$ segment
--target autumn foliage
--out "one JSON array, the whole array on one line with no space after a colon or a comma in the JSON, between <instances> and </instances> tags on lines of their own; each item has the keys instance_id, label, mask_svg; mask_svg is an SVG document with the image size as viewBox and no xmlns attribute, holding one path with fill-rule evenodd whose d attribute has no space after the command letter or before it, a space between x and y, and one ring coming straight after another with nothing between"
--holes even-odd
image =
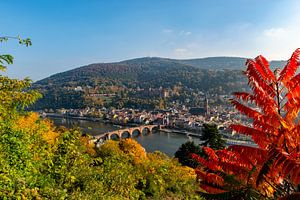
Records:
<instances>
[{"instance_id":1,"label":"autumn foliage","mask_svg":"<svg viewBox=\"0 0 300 200\"><path fill-rule=\"evenodd\" d=\"M296 74L299 66L299 61L300 49L297 49L288 61L283 70L277 69L272 73L269 63L263 56L259 56L252 60L249 59L246 63L247 69L245 73L248 79L248 84L253 92L234 92L235 98L231 100L232 105L243 114L251 119L252 126L247 126L240 124L234 124L229 127L238 133L251 136L258 147L239 146L237 145L231 146L226 149L215 151L207 147L203 149L208 156L208 159L204 159L194 154L193 157L200 163L202 167L198 168L196 172L201 183L200 187L205 191L204 195L208 198L246 199L251 196L255 199L268 198L275 198L292 194L299 191L300 177L300 125L299 121L300 101L300 74Z\"/></svg>"},{"instance_id":2,"label":"autumn foliage","mask_svg":"<svg viewBox=\"0 0 300 200\"><path fill-rule=\"evenodd\" d=\"M7 77L0 74L0 199L151 199L203 199L196 194L195 173L192 169L183 167L175 160L169 158L161 153L146 153L142 147L134 140L124 140L119 142L111 141L105 143L100 148L96 148L89 135L83 135L78 129L69 129L62 127L55 127L50 120L40 118L36 113L26 111L25 109L41 96L38 92L30 89L31 83L29 79L20 80ZM6 65L12 64L13 56L0 54L0 71L6 69ZM29 40L19 39L19 43L31 44ZM5 37L0 37L0 43L8 39Z\"/></svg>"}]
</instances>

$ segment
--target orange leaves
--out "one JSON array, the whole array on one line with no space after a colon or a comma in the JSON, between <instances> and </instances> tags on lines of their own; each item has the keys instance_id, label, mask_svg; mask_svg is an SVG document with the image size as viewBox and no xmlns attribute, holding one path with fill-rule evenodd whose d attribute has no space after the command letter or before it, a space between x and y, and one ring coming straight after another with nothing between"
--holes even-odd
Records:
<instances>
[{"instance_id":1,"label":"orange leaves","mask_svg":"<svg viewBox=\"0 0 300 200\"><path fill-rule=\"evenodd\" d=\"M281 72L280 74L279 81L283 81L281 82L286 83L292 79L298 68L299 64L300 48L297 48L293 53L291 57L288 61L288 62L284 68Z\"/></svg>"},{"instance_id":2,"label":"orange leaves","mask_svg":"<svg viewBox=\"0 0 300 200\"><path fill-rule=\"evenodd\" d=\"M207 182L212 183L214 183L218 185L219 186L223 186L224 184L224 179L221 177L213 173L207 173L205 178Z\"/></svg>"},{"instance_id":3,"label":"orange leaves","mask_svg":"<svg viewBox=\"0 0 300 200\"><path fill-rule=\"evenodd\" d=\"M273 84L272 84L275 79L274 78L274 74L270 76L271 75L267 76L268 75L264 74L264 70L262 68L256 61L252 60L247 60L246 65L247 65L247 69L246 73L248 77L248 82L251 87L255 93L266 93L271 96L275 96L275 89L273 88ZM265 66L264 68L269 68ZM262 70L262 74L261 72Z\"/></svg>"},{"instance_id":4,"label":"orange leaves","mask_svg":"<svg viewBox=\"0 0 300 200\"><path fill-rule=\"evenodd\" d=\"M267 138L263 141L261 141L262 138L258 137L264 134L266 134L261 130L259 130L245 126L241 125L230 125L229 128L243 134L252 136L252 139L262 148L266 148L270 142L268 138Z\"/></svg>"},{"instance_id":5,"label":"orange leaves","mask_svg":"<svg viewBox=\"0 0 300 200\"><path fill-rule=\"evenodd\" d=\"M297 147L299 142L299 137L300 130L295 131L294 127L298 125L299 120L300 102L300 74L294 76L298 68L299 63L300 49L297 49L293 54L277 79L275 74L270 69L269 64L265 58L261 56L256 57L254 60L248 60L246 64L247 66L247 76L253 93L239 92L234 93L237 99L254 103L259 109L255 109L245 105L236 100L232 100L231 102L235 108L248 117L253 119L253 129L239 126L233 126L233 129L240 133L252 136L253 140L263 148L266 148L271 145L283 148L284 146L291 151Z\"/></svg>"},{"instance_id":6,"label":"orange leaves","mask_svg":"<svg viewBox=\"0 0 300 200\"><path fill-rule=\"evenodd\" d=\"M257 64L258 65L262 68L264 72L261 74L265 74L265 76L263 78L269 81L274 81L276 79L273 73L270 69L270 66L268 62L264 57L260 55L261 56L256 57L255 60Z\"/></svg>"},{"instance_id":7,"label":"orange leaves","mask_svg":"<svg viewBox=\"0 0 300 200\"><path fill-rule=\"evenodd\" d=\"M208 147L203 147L204 152L208 155L210 159L216 162L217 160L218 162L218 157L213 149L212 149Z\"/></svg>"},{"instance_id":8,"label":"orange leaves","mask_svg":"<svg viewBox=\"0 0 300 200\"><path fill-rule=\"evenodd\" d=\"M213 194L217 194L222 193L227 191L220 189L219 189L213 186L208 185L204 183L203 183L201 187L203 189L209 193Z\"/></svg>"},{"instance_id":9,"label":"orange leaves","mask_svg":"<svg viewBox=\"0 0 300 200\"><path fill-rule=\"evenodd\" d=\"M251 147L247 146L234 145L229 147L228 146L228 150L234 152L234 153L239 155L239 157L238 159L243 161L245 163L249 163L254 166L259 165L260 165L266 161L267 151L260 148Z\"/></svg>"},{"instance_id":10,"label":"orange leaves","mask_svg":"<svg viewBox=\"0 0 300 200\"><path fill-rule=\"evenodd\" d=\"M295 75L297 76L292 77L288 83L287 84L288 89L294 92L294 89L297 88L295 87L299 85L300 81L300 74Z\"/></svg>"},{"instance_id":11,"label":"orange leaves","mask_svg":"<svg viewBox=\"0 0 300 200\"><path fill-rule=\"evenodd\" d=\"M233 99L231 99L231 102L236 109L250 118L255 119L257 119L263 116L262 114L255 110L248 107Z\"/></svg>"},{"instance_id":12,"label":"orange leaves","mask_svg":"<svg viewBox=\"0 0 300 200\"><path fill-rule=\"evenodd\" d=\"M202 170L198 170L198 175L203 179L201 187L208 192L215 193L222 188L226 191L230 190L230 183L225 181L221 183L221 178L227 175L233 176L239 183L240 188L250 187L256 190L262 195L272 196L277 188L281 188L277 193L281 193L283 188L287 189L284 193L288 194L293 191L296 185L300 183L300 118L299 114L300 108L300 74L294 76L299 66L300 53L300 49L297 49L279 75L279 68L273 73L267 60L260 55L253 60L248 60L246 74L248 78L248 83L251 88L252 92L234 92L235 99L231 100L232 105L241 113L252 119L252 126L236 125L231 125L230 128L241 134L250 135L259 148L240 146L231 146L226 149L215 151L209 148L203 148L208 157L208 160L194 156L203 166Z\"/></svg>"},{"instance_id":13,"label":"orange leaves","mask_svg":"<svg viewBox=\"0 0 300 200\"><path fill-rule=\"evenodd\" d=\"M270 161L272 158L273 162L273 168L278 169L276 170L281 172L280 173L281 177L286 178L290 178L292 182L296 185L300 183L300 159L296 159L298 158L298 154L289 154L278 148L272 148L269 152L269 156L268 154Z\"/></svg>"},{"instance_id":14,"label":"orange leaves","mask_svg":"<svg viewBox=\"0 0 300 200\"><path fill-rule=\"evenodd\" d=\"M194 154L193 157L195 159L204 167L196 169L197 176L200 181L200 187L208 192L214 191L214 193L218 193L227 191L227 189L221 189L224 188L232 188L231 183L227 183L224 179L224 175L226 174L231 176L232 175L239 180L246 180L249 172L254 166L246 159L242 159L241 155L231 149L226 149L214 151L207 147L203 149L208 156L210 157L206 160ZM214 186L216 190L212 190ZM205 187L202 186L205 185Z\"/></svg>"},{"instance_id":15,"label":"orange leaves","mask_svg":"<svg viewBox=\"0 0 300 200\"><path fill-rule=\"evenodd\" d=\"M206 167L211 170L216 171L220 170L222 169L218 166L216 160L215 162L211 161L208 161L201 157L196 154L193 153L191 156L191 157L199 162L202 166Z\"/></svg>"},{"instance_id":16,"label":"orange leaves","mask_svg":"<svg viewBox=\"0 0 300 200\"><path fill-rule=\"evenodd\" d=\"M197 179L201 180L212 185L220 186L224 186L224 179L220 176L216 174L207 172L204 172L199 169L196 169Z\"/></svg>"},{"instance_id":17,"label":"orange leaves","mask_svg":"<svg viewBox=\"0 0 300 200\"><path fill-rule=\"evenodd\" d=\"M238 183L238 187L247 187L251 186L255 188L255 180L253 177L257 176L258 170L262 163L264 163L267 155L266 151L257 148L251 147L239 146L235 145L237 146L232 146L227 149L213 151L212 149L208 148L204 148L205 152L209 158L206 160L196 155L193 155L193 158L197 160L203 167L196 169L197 176L200 181L200 187L207 192L212 193L221 193L230 191L232 189L234 183ZM230 182L226 182L224 177L229 177L229 176L233 178L234 182Z\"/></svg>"}]
</instances>

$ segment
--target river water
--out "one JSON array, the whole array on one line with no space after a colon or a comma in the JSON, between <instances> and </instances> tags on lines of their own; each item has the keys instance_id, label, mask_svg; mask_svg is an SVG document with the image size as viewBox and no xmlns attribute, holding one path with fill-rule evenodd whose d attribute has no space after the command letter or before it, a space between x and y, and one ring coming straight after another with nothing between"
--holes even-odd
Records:
<instances>
[{"instance_id":1,"label":"river water","mask_svg":"<svg viewBox=\"0 0 300 200\"><path fill-rule=\"evenodd\" d=\"M201 142L198 138L190 137L176 133L167 133L160 131L153 131L153 133L134 138L136 140L145 148L147 152L152 152L157 150L162 152L172 157L181 145L182 144L190 140L192 140L197 144ZM64 126L69 128L76 127L80 127L84 133L87 133L91 135L96 135L107 132L115 130L122 129L122 127L104 123L102 122L95 122L91 121L74 119L56 118L51 118L56 126Z\"/></svg>"}]
</instances>

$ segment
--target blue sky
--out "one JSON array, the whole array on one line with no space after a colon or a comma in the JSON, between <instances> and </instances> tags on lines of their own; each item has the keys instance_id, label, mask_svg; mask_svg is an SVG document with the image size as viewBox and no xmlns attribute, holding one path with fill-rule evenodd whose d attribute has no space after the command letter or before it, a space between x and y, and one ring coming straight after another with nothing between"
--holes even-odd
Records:
<instances>
[{"instance_id":1,"label":"blue sky","mask_svg":"<svg viewBox=\"0 0 300 200\"><path fill-rule=\"evenodd\" d=\"M15 64L9 67L8 76L22 78L28 76L35 81L53 74L91 63L118 61L137 57L154 56L176 58L196 58L214 56L229 56L252 57L262 54L269 59L287 59L295 48L300 47L300 13L299 15L300 1L294 0L206 0L78 0L30 0L26 1L6 0L0 0L1 10L0 15L1 35L30 37L34 45L28 48L17 45L16 40L1 45L1 53L9 53L15 56Z\"/></svg>"}]
</instances>

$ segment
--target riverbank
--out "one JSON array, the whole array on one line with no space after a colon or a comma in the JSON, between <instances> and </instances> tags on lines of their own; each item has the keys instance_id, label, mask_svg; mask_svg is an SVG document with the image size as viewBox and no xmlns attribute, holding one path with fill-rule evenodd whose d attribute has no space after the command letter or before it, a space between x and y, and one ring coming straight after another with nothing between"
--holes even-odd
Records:
<instances>
[{"instance_id":1,"label":"riverbank","mask_svg":"<svg viewBox=\"0 0 300 200\"><path fill-rule=\"evenodd\" d=\"M225 141L227 146L234 145L240 145L247 146L256 147L258 146L254 143L250 141L241 140L237 140L228 138L223 138ZM170 129L166 128L168 129L163 129L159 130L162 132L169 133L174 133L184 135L188 137L201 138L201 134L200 133L196 133L185 131L184 130L180 131L175 129Z\"/></svg>"},{"instance_id":2,"label":"riverbank","mask_svg":"<svg viewBox=\"0 0 300 200\"><path fill-rule=\"evenodd\" d=\"M62 114L54 113L45 113L43 117L56 118L74 119L77 120L83 120L95 122L100 122L113 125L114 126L119 126L120 128L127 127L132 127L139 126L142 124L128 123L126 125L116 124L108 120L104 120L101 118L87 117L75 116ZM171 133L176 133L188 136L196 137L200 138L201 134L184 130L183 129L173 128L165 128L161 130L162 132Z\"/></svg>"},{"instance_id":3,"label":"riverbank","mask_svg":"<svg viewBox=\"0 0 300 200\"><path fill-rule=\"evenodd\" d=\"M181 130L168 128L164 128L160 130L160 131L168 133L175 133L184 135L189 136L200 138L201 136L201 134L200 133L190 132L185 130Z\"/></svg>"},{"instance_id":4,"label":"riverbank","mask_svg":"<svg viewBox=\"0 0 300 200\"><path fill-rule=\"evenodd\" d=\"M152 134L146 134L141 137L132 137L136 140L145 148L147 152L161 151L171 157L175 155L174 154L182 144L190 140L190 138L183 134L174 133L170 132L170 133L160 131L156 131ZM108 132L118 130L123 128L121 127L107 123L90 121L82 120L67 118L52 118L48 117L53 121L56 126L64 126L68 128L77 127L81 128L82 132L93 136ZM192 139L196 144L200 144L200 140L196 138Z\"/></svg>"},{"instance_id":5,"label":"riverbank","mask_svg":"<svg viewBox=\"0 0 300 200\"><path fill-rule=\"evenodd\" d=\"M77 116L64 114L54 113L44 113L40 115L45 118L63 118L67 119L84 120L94 122L99 122L109 124L116 126L125 127L131 127L140 126L141 124L132 123L122 124L115 123L109 120L105 120L102 118L91 117Z\"/></svg>"},{"instance_id":6,"label":"riverbank","mask_svg":"<svg viewBox=\"0 0 300 200\"><path fill-rule=\"evenodd\" d=\"M84 131L91 134L92 135L98 135L99 133L103 133L128 127L132 127L139 126L142 124L137 124L129 123L125 125L116 124L108 120L104 120L101 118L86 117L67 115L55 113L44 113L43 117L63 119L66 120L71 120L79 122L80 121L86 121L91 123L89 124L90 125L77 123L76 126L80 126ZM160 130L161 132L166 133L178 134L183 136L189 139L195 138L200 139L202 133L198 132L193 132L177 128L168 127L164 127L166 128ZM227 138L225 135L224 139L226 142L227 146L234 145L256 146L256 144L250 141L241 140L237 140L232 138ZM103 128L96 128L90 129L90 127L95 127L96 124L106 124L107 131ZM67 125L70 129L70 126L75 125L73 124L69 124L71 125Z\"/></svg>"},{"instance_id":7,"label":"riverbank","mask_svg":"<svg viewBox=\"0 0 300 200\"><path fill-rule=\"evenodd\" d=\"M90 117L76 116L63 114L55 113L44 113L40 115L45 118L49 117L50 118L64 118L68 119L68 118L70 119L83 120L97 122L102 122L106 123L106 121L101 118Z\"/></svg>"}]
</instances>

